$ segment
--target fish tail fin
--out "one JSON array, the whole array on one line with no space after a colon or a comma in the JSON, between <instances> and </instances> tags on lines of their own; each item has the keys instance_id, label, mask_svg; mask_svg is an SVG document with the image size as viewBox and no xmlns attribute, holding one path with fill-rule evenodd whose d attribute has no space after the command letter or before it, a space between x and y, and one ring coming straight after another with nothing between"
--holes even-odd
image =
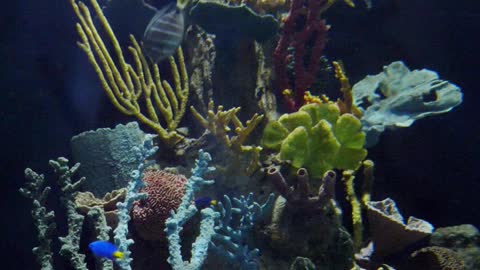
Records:
<instances>
[{"instance_id":1,"label":"fish tail fin","mask_svg":"<svg viewBox=\"0 0 480 270\"><path fill-rule=\"evenodd\" d=\"M113 257L116 259L123 259L124 257L124 253L119 251L115 251L113 254Z\"/></svg>"}]
</instances>

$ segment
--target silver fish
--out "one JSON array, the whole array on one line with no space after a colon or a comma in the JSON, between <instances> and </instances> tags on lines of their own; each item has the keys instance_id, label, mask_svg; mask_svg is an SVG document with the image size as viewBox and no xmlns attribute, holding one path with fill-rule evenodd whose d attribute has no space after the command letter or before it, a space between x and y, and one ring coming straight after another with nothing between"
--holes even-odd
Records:
<instances>
[{"instance_id":1,"label":"silver fish","mask_svg":"<svg viewBox=\"0 0 480 270\"><path fill-rule=\"evenodd\" d=\"M150 21L146 28L143 39L143 45L147 56L151 57L153 61L157 63L166 58L174 54L176 50L180 45L183 39L185 23L185 18L183 9L178 8L175 3L172 3L159 10Z\"/></svg>"}]
</instances>

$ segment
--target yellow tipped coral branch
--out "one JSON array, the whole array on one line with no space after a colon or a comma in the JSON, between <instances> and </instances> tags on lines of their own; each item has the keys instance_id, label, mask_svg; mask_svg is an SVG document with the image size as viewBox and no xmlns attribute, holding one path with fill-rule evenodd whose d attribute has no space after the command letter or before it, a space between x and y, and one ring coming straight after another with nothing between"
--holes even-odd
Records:
<instances>
[{"instance_id":1,"label":"yellow tipped coral branch","mask_svg":"<svg viewBox=\"0 0 480 270\"><path fill-rule=\"evenodd\" d=\"M355 191L354 183L355 175L356 171L352 170L347 170L343 171L342 181L345 186L346 196L351 205L352 211L352 216L353 238L354 246L357 250L361 247L363 239L363 224L361 212L362 210L371 199L371 195L374 178L374 165L373 161L369 160L365 160L362 162L363 168L363 180L361 202L358 198Z\"/></svg>"},{"instance_id":2,"label":"yellow tipped coral branch","mask_svg":"<svg viewBox=\"0 0 480 270\"><path fill-rule=\"evenodd\" d=\"M315 103L318 104L327 104L331 102L327 96L323 94L320 96L318 96L312 95L310 91L306 91L304 95L304 103L307 104Z\"/></svg>"},{"instance_id":3,"label":"yellow tipped coral branch","mask_svg":"<svg viewBox=\"0 0 480 270\"><path fill-rule=\"evenodd\" d=\"M365 207L367 203L371 201L371 194L373 189L374 175L374 162L371 160L366 160L362 162L363 166L363 183L362 188L363 192L361 200L362 201L362 205Z\"/></svg>"},{"instance_id":4,"label":"yellow tipped coral branch","mask_svg":"<svg viewBox=\"0 0 480 270\"><path fill-rule=\"evenodd\" d=\"M354 248L358 251L362 244L363 238L363 223L361 213L361 204L355 192L354 185L354 181L355 177L354 175L355 171L351 170L343 170L342 182L344 182L347 199L350 203L352 210L352 216L353 238Z\"/></svg>"},{"instance_id":5,"label":"yellow tipped coral branch","mask_svg":"<svg viewBox=\"0 0 480 270\"><path fill-rule=\"evenodd\" d=\"M76 27L81 40L77 44L86 54L98 77L102 86L113 105L124 114L134 116L139 121L156 131L160 139L170 146L174 145L183 137L175 131L185 113L189 92L188 77L181 48L177 50L178 65L173 56L169 57L171 70L174 80L174 88L165 80L161 79L158 65L149 63L143 53L141 47L133 35L129 35L133 45L128 48L133 57L133 65L127 63L119 43L107 19L104 15L101 8L96 0L90 0L94 11L100 22L109 40L112 44L116 60L114 61L99 33L94 23L88 7L81 1L69 0L79 20ZM144 104L147 112L142 112L140 103Z\"/></svg>"},{"instance_id":6,"label":"yellow tipped coral branch","mask_svg":"<svg viewBox=\"0 0 480 270\"><path fill-rule=\"evenodd\" d=\"M236 153L252 153L252 160L246 172L253 172L258 166L260 153L263 148L259 146L249 145L243 145L247 138L253 131L258 124L263 120L264 115L254 114L250 120L247 120L245 126L240 120L236 114L241 110L241 107L237 107L224 111L223 105L218 105L216 113L214 110L214 102L210 100L208 107L207 117L203 117L193 106L190 107L193 115L204 128L208 130L226 146ZM229 136L232 130L228 125L233 124L235 136Z\"/></svg>"},{"instance_id":7,"label":"yellow tipped coral branch","mask_svg":"<svg viewBox=\"0 0 480 270\"><path fill-rule=\"evenodd\" d=\"M335 72L335 76L340 83L341 87L340 90L343 95L343 100L337 100L337 104L342 114L346 113L350 113L354 115L358 118L362 118L362 113L353 103L352 88L348 78L346 75L343 65L339 62L333 61L334 70Z\"/></svg>"}]
</instances>

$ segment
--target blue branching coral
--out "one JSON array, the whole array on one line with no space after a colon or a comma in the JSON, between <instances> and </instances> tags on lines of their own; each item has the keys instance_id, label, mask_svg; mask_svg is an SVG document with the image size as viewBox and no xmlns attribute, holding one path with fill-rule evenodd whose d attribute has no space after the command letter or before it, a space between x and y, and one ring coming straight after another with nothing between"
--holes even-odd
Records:
<instances>
[{"instance_id":1,"label":"blue branching coral","mask_svg":"<svg viewBox=\"0 0 480 270\"><path fill-rule=\"evenodd\" d=\"M39 246L32 249L37 261L41 266L41 270L48 270L53 269L52 260L53 262L53 254L51 248L52 236L56 228L56 225L54 221L55 216L54 211L47 211L46 205L46 200L52 187L44 185L45 179L43 175L39 175L28 167L25 171L25 177L29 180L23 188L20 188L20 193L25 197L32 200L33 204L31 212L37 230L38 236Z\"/></svg>"},{"instance_id":2,"label":"blue branching coral","mask_svg":"<svg viewBox=\"0 0 480 270\"><path fill-rule=\"evenodd\" d=\"M190 261L185 261L182 256L180 234L185 223L199 211L193 202L195 192L199 190L202 185L214 184L214 180L204 180L203 175L215 169L208 166L212 156L208 153L200 150L196 166L192 170L192 175L185 186L185 194L177 211L171 213L171 217L167 219L165 231L168 239L170 256L167 260L174 270L199 270L206 259L209 247L215 252L223 257L229 262L240 266L241 270L251 270L258 269L257 260L259 253L258 249L250 249L243 243L249 230L253 227L255 222L261 219L271 211L274 195L271 193L266 203L262 205L255 202L251 192L247 197L233 198L233 202L226 194L222 203L218 203L218 212L209 207L201 210L200 232L192 246Z\"/></svg>"},{"instance_id":3,"label":"blue branching coral","mask_svg":"<svg viewBox=\"0 0 480 270\"><path fill-rule=\"evenodd\" d=\"M74 181L74 177L80 166L80 162L70 167L66 158L61 157L49 162L58 178L57 182L62 192L60 199L66 210L68 222L68 234L64 237L58 237L61 243L60 254L68 259L75 270L88 270L85 260L85 255L80 252L80 244L83 225L85 217L76 211L74 197L85 180L84 176ZM21 194L33 201L32 216L37 227L39 246L33 249L42 270L48 270L53 269L53 255L51 244L54 230L56 226L53 220L55 215L53 211L48 211L45 202L51 188L45 185L44 176L36 173L30 169L25 169L25 176L29 180L24 187L20 189ZM157 147L153 147L153 143L150 136L142 147L137 147L131 150L142 160L137 169L132 172L132 179L129 184L125 202L117 204L119 224L115 230L115 242L120 250L124 253L125 259L116 261L121 269L131 269L130 264L132 260L129 256L128 246L132 244L133 240L127 239L128 231L129 212L133 202L144 196L138 192L143 182L142 180L143 170L146 165L145 160L157 151ZM103 209L99 208L94 208L87 214L94 222L99 238L106 241L109 237L109 232L111 228L107 226ZM113 269L112 263L104 260L101 264L103 269Z\"/></svg>"},{"instance_id":4,"label":"blue branching coral","mask_svg":"<svg viewBox=\"0 0 480 270\"><path fill-rule=\"evenodd\" d=\"M246 197L242 195L240 198L233 198L233 205L229 196L224 195L223 202L218 204L220 215L217 226L215 226L215 234L211 246L213 251L224 258L233 265L238 265L241 270L254 270L258 269L258 265L259 249L250 249L245 243L249 231L254 226L256 222L264 218L267 214L271 212L274 200L274 194L270 194L266 202L262 206L254 201L253 192Z\"/></svg>"},{"instance_id":5,"label":"blue branching coral","mask_svg":"<svg viewBox=\"0 0 480 270\"><path fill-rule=\"evenodd\" d=\"M214 229L215 219L219 217L219 213L210 208L206 208L201 211L202 219L200 225L200 232L192 246L190 261L184 261L181 252L181 246L180 233L183 229L183 225L193 216L199 211L192 202L194 199L194 193L199 190L201 186L213 184L214 180L205 180L203 177L204 174L214 171L214 167L209 167L209 162L211 161L211 157L209 153L199 150L199 157L196 161L196 165L192 170L192 174L185 186L185 192L180 205L176 211L171 213L171 217L167 219L165 230L169 244L169 251L170 255L168 261L174 270L196 270L200 269L206 259L209 245L212 237L215 233Z\"/></svg>"},{"instance_id":6,"label":"blue branching coral","mask_svg":"<svg viewBox=\"0 0 480 270\"><path fill-rule=\"evenodd\" d=\"M57 182L63 193L61 201L67 211L68 229L68 234L64 237L59 237L59 239L62 243L60 250L61 255L69 259L74 269L83 270L88 270L87 266L85 262L85 255L80 252L80 240L84 218L84 216L77 213L75 208L74 197L76 193L85 180L84 176L76 181L72 179L80 166L80 162L71 167L68 166L68 159L61 157L56 160L50 160L49 164L54 170L58 177Z\"/></svg>"},{"instance_id":7,"label":"blue branching coral","mask_svg":"<svg viewBox=\"0 0 480 270\"><path fill-rule=\"evenodd\" d=\"M118 265L125 270L130 270L131 268L130 264L133 259L130 256L129 246L135 242L131 239L128 239L128 223L130 220L130 211L135 201L145 198L148 195L139 192L143 185L143 171L146 165L145 160L157 151L158 147L154 147L151 138L146 140L142 148L138 147L135 151L141 161L137 169L137 170L132 171L131 175L132 179L128 185L125 200L126 201L117 203L118 215L117 213L118 220L118 224L114 232L114 241L118 248L118 250L124 253L124 259L118 261Z\"/></svg>"}]
</instances>

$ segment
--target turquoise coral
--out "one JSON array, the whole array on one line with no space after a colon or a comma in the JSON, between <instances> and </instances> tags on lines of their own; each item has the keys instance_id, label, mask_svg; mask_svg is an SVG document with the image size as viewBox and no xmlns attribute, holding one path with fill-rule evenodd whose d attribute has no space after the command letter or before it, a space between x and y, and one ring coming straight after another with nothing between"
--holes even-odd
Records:
<instances>
[{"instance_id":1,"label":"turquoise coral","mask_svg":"<svg viewBox=\"0 0 480 270\"><path fill-rule=\"evenodd\" d=\"M146 198L147 194L139 192L145 183L142 182L144 170L146 166L145 162L147 158L153 155L158 149L158 147L153 146L152 137L144 142L144 145L139 147L135 147L134 151L138 156L141 162L139 164L137 169L131 172L131 179L128 185L126 196L124 202L117 203L117 210L118 224L114 231L114 240L119 250L124 254L124 258L122 260L118 260L118 266L123 270L130 270L131 266L130 265L133 259L130 257L131 253L128 247L134 243L133 239L128 238L129 229L128 224L131 218L130 213L135 201Z\"/></svg>"},{"instance_id":2,"label":"turquoise coral","mask_svg":"<svg viewBox=\"0 0 480 270\"><path fill-rule=\"evenodd\" d=\"M59 237L59 239L62 244L59 253L63 256L69 259L73 269L80 270L88 270L85 260L85 255L80 252L80 243L84 219L84 215L78 214L75 208L74 197L85 180L85 176L75 181L73 177L80 167L80 163L76 163L73 167L69 167L67 158L60 157L56 160L50 160L49 164L53 169L58 178L57 182L63 193L60 199L66 209L68 226L68 234L64 237Z\"/></svg>"},{"instance_id":3,"label":"turquoise coral","mask_svg":"<svg viewBox=\"0 0 480 270\"><path fill-rule=\"evenodd\" d=\"M249 193L247 197L243 196L231 199L228 195L224 195L223 201L218 203L218 210L220 214L215 230L215 234L210 245L213 252L227 260L233 266L237 266L241 270L255 270L259 269L259 262L260 251L256 248L250 249L246 242L248 233L254 226L256 222L265 218L272 211L274 200L274 193L270 194L264 204L261 205L254 200L253 193Z\"/></svg>"},{"instance_id":4,"label":"turquoise coral","mask_svg":"<svg viewBox=\"0 0 480 270\"><path fill-rule=\"evenodd\" d=\"M56 228L56 224L54 220L55 215L54 211L47 211L46 202L48 195L51 191L51 187L45 185L45 179L43 175L39 175L28 167L25 171L25 176L29 181L18 191L25 197L32 200L33 205L32 207L31 214L35 224L38 233L37 238L39 243L39 247L35 247L31 250L35 256L37 261L40 265L42 270L49 270L53 269L53 255L51 247L52 240L52 236Z\"/></svg>"},{"instance_id":5,"label":"turquoise coral","mask_svg":"<svg viewBox=\"0 0 480 270\"><path fill-rule=\"evenodd\" d=\"M357 169L361 162L366 156L368 152L364 149L365 135L361 128L361 121L353 115L347 113L341 115L338 106L332 102L327 104L309 104L301 107L298 112L283 115L276 121L272 121L265 126L262 143L265 148L276 150L281 160L290 161L292 166L297 169L305 167L311 176L316 178L322 177L325 172L331 169Z\"/></svg>"},{"instance_id":6,"label":"turquoise coral","mask_svg":"<svg viewBox=\"0 0 480 270\"><path fill-rule=\"evenodd\" d=\"M214 180L206 180L203 178L204 174L213 171L215 167L208 167L211 157L209 153L199 150L199 157L196 161L196 166L192 170L192 175L185 185L185 192L180 205L177 210L172 212L165 224L165 230L169 244L168 246L169 254L168 262L171 266L173 270L197 270L201 268L207 256L209 244L215 232L214 230L215 220L219 217L219 213L210 208L204 208L201 212L200 232L192 245L191 256L189 261L184 261L181 250L181 241L180 234L183 229L184 224L199 211L193 203L194 199L194 193L199 190L201 186L213 184Z\"/></svg>"}]
</instances>

